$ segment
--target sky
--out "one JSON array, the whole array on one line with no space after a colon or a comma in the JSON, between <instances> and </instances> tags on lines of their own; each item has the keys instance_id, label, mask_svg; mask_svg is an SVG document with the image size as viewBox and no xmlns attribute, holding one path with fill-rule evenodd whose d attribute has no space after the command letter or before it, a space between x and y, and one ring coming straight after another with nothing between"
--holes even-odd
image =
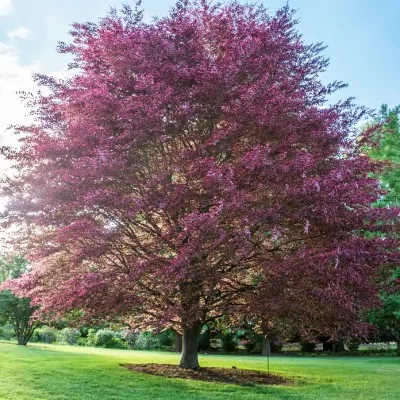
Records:
<instances>
[{"instance_id":1,"label":"sky","mask_svg":"<svg viewBox=\"0 0 400 400\"><path fill-rule=\"evenodd\" d=\"M325 82L340 80L347 82L350 86L336 95L337 99L354 96L357 103L375 109L383 103L387 103L392 107L400 103L400 25L398 21L400 13L400 0L288 0L289 5L297 10L298 28L307 43L321 41L328 46L324 54L332 60L329 69L322 77ZM27 112L16 93L21 90L34 91L35 86L32 80L32 74L38 72L60 76L66 75L67 56L60 55L55 51L58 41L68 41L69 26L73 22L95 21L106 14L111 6L120 7L121 0L0 0L0 146L15 143L15 139L6 126L15 123L23 123L29 120ZM142 5L145 11L145 17L149 22L153 16L165 16L176 0L143 0ZM286 4L286 0L257 0L273 12ZM126 0L125 3L134 4L135 0ZM0 172L6 167L0 162Z\"/></svg>"}]
</instances>

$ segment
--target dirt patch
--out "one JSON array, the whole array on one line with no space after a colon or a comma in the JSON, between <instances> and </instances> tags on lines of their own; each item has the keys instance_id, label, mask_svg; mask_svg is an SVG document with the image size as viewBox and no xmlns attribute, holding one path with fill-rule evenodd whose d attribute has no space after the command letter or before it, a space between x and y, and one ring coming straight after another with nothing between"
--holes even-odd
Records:
<instances>
[{"instance_id":1,"label":"dirt patch","mask_svg":"<svg viewBox=\"0 0 400 400\"><path fill-rule=\"evenodd\" d=\"M210 382L219 382L243 385L259 384L270 385L286 385L293 384L293 381L283 377L258 371L248 370L243 370L236 368L201 368L197 370L183 369L176 365L162 364L121 364L121 366L132 371L170 378L178 378L198 380Z\"/></svg>"}]
</instances>

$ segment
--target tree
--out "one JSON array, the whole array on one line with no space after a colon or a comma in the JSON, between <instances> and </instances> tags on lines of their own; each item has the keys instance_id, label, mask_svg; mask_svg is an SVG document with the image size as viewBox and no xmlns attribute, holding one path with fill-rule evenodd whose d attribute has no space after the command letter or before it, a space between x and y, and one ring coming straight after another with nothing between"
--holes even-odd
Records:
<instances>
[{"instance_id":1,"label":"tree","mask_svg":"<svg viewBox=\"0 0 400 400\"><path fill-rule=\"evenodd\" d=\"M288 6L271 16L260 6L238 4L212 5L206 0L192 1L180 0L167 16L146 25L139 8L124 7L120 14L115 10L97 23L73 24L72 44L60 44L59 52L72 54L75 77L62 81L38 74L36 81L47 89L35 96L25 96L36 118L35 125L15 128L21 135L20 149L3 149L3 154L17 166L17 174L4 182L4 192L10 199L6 224L26 225L33 269L20 280L9 282L11 288L32 297L44 313L55 316L76 309L82 310L84 318L121 319L136 327L172 327L183 335L182 368L198 368L197 342L203 323L222 316L246 311L258 315L289 308L296 320L301 310L334 301L329 318L345 315L351 322L362 308L371 306L376 297L375 276L398 259L389 233L395 229L394 210L370 208L380 194L377 181L366 173L378 168L351 139L355 124L366 112L348 100L328 106L328 95L344 86L340 81L324 86L318 76L328 66L321 43L306 45L295 29L296 21ZM374 231L378 220L388 237L365 237L358 233L364 229Z\"/></svg>"},{"instance_id":2,"label":"tree","mask_svg":"<svg viewBox=\"0 0 400 400\"><path fill-rule=\"evenodd\" d=\"M375 122L380 123L380 128L376 135L374 146L369 149L369 155L375 159L381 160L387 162L386 168L379 176L382 186L387 189L387 194L378 201L376 206L381 207L391 207L400 205L400 123L399 119L400 113L400 105L391 110L387 105L382 105L379 115ZM380 293L381 305L370 313L369 317L371 322L377 326L381 334L388 336L391 340L395 340L397 344L397 352L400 356L400 268L398 268L385 283L385 289Z\"/></svg>"},{"instance_id":3,"label":"tree","mask_svg":"<svg viewBox=\"0 0 400 400\"><path fill-rule=\"evenodd\" d=\"M32 316L36 308L30 305L30 298L22 298L18 297L8 290L0 292L0 323L3 324L7 323L12 324L18 345L26 345L30 339L36 327L36 322L31 319ZM3 260L0 261L0 282L10 278L18 278L27 268L27 262L22 256L16 256L11 261Z\"/></svg>"},{"instance_id":4,"label":"tree","mask_svg":"<svg viewBox=\"0 0 400 400\"><path fill-rule=\"evenodd\" d=\"M4 291L0 293L0 321L2 324L7 323L12 324L18 345L26 345L30 339L36 327L36 323L31 320L32 315L36 308L30 305L30 298L20 298L16 296L10 291Z\"/></svg>"},{"instance_id":5,"label":"tree","mask_svg":"<svg viewBox=\"0 0 400 400\"><path fill-rule=\"evenodd\" d=\"M397 342L397 354L400 355L400 269L398 269L392 276L388 283L387 289L381 293L380 298L381 296L382 303L380 307L373 310L369 316L370 320L379 330L382 335L386 336L390 340Z\"/></svg>"},{"instance_id":6,"label":"tree","mask_svg":"<svg viewBox=\"0 0 400 400\"><path fill-rule=\"evenodd\" d=\"M400 105L391 110L385 103L381 108L375 123L379 124L379 129L376 133L374 138L373 145L368 148L368 155L374 159L383 161L387 163L386 168L380 173L378 177L382 185L388 192L378 202L377 206L398 206L400 203Z\"/></svg>"},{"instance_id":7,"label":"tree","mask_svg":"<svg viewBox=\"0 0 400 400\"><path fill-rule=\"evenodd\" d=\"M20 277L23 273L27 271L28 263L24 256L16 255L10 259L4 258L0 258L0 282L3 282L10 278L16 278Z\"/></svg>"}]
</instances>

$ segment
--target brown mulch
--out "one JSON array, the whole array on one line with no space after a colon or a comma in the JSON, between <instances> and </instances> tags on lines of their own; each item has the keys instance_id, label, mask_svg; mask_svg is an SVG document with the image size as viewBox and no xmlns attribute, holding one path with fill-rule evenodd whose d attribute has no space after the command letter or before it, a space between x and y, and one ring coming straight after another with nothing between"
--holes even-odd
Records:
<instances>
[{"instance_id":1,"label":"brown mulch","mask_svg":"<svg viewBox=\"0 0 400 400\"><path fill-rule=\"evenodd\" d=\"M243 385L259 384L270 385L285 385L292 384L293 381L283 377L258 371L248 370L242 370L234 367L229 369L227 368L201 368L197 370L183 369L176 365L162 364L121 364L121 366L132 371L170 378L178 378L198 380L210 382L219 382Z\"/></svg>"}]
</instances>

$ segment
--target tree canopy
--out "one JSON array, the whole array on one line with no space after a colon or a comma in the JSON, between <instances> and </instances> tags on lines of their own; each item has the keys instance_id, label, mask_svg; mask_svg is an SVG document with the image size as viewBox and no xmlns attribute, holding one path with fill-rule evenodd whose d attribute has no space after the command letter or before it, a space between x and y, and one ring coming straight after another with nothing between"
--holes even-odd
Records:
<instances>
[{"instance_id":1,"label":"tree canopy","mask_svg":"<svg viewBox=\"0 0 400 400\"><path fill-rule=\"evenodd\" d=\"M121 319L134 326L173 327L184 334L181 367L198 367L196 344L202 323L222 315L257 314L268 318L308 316L300 328L305 332L326 325L339 327L352 325L361 309L372 306L377 294L376 277L395 261L394 210L369 207L381 194L378 181L368 174L378 168L352 139L356 123L365 113L348 100L330 106L329 95L344 86L340 81L324 86L319 76L327 67L322 44L306 44L297 30L293 13L287 6L270 16L262 6L229 3L216 6L207 1L179 1L165 18L145 24L140 10L125 6L119 14L115 9L97 23L73 24L71 44L60 44L59 51L73 56L74 77L64 81L39 74L36 81L46 89L28 100L37 123L16 128L21 135L21 148L2 151L17 166L17 174L5 182L5 192L10 198L6 223L27 225L33 270L10 285L33 298L43 311L56 315L75 309L83 310L84 318ZM376 231L377 223L386 236L363 236L363 230ZM328 316L317 312L323 303Z\"/></svg>"},{"instance_id":2,"label":"tree canopy","mask_svg":"<svg viewBox=\"0 0 400 400\"><path fill-rule=\"evenodd\" d=\"M8 290L0 291L0 324L8 323L12 325L19 345L26 345L31 337L36 327L36 321L32 320L31 318L36 308L30 304L30 299L25 297L21 298L17 296ZM11 259L0 259L0 283L8 279L15 279L19 277L27 270L28 264L25 258L21 256L15 256Z\"/></svg>"},{"instance_id":3,"label":"tree canopy","mask_svg":"<svg viewBox=\"0 0 400 400\"><path fill-rule=\"evenodd\" d=\"M393 205L398 206L400 203L400 119L400 105L392 109L383 104L375 121L380 127L374 138L373 143L368 152L371 157L377 160L387 162L387 167L378 175L382 185L387 191L386 195L379 202L380 205Z\"/></svg>"},{"instance_id":4,"label":"tree canopy","mask_svg":"<svg viewBox=\"0 0 400 400\"><path fill-rule=\"evenodd\" d=\"M400 110L400 106L391 109L386 105L382 105L381 109L375 122L380 124L380 128L375 136L374 145L370 148L369 153L371 157L386 162L387 165L379 176L382 186L388 191L376 204L378 207L399 206L400 202L400 125L399 120ZM378 327L381 334L390 340L395 340L397 343L397 352L400 356L400 268L397 268L385 283L385 286L380 295L381 304L370 313L370 320Z\"/></svg>"}]
</instances>

